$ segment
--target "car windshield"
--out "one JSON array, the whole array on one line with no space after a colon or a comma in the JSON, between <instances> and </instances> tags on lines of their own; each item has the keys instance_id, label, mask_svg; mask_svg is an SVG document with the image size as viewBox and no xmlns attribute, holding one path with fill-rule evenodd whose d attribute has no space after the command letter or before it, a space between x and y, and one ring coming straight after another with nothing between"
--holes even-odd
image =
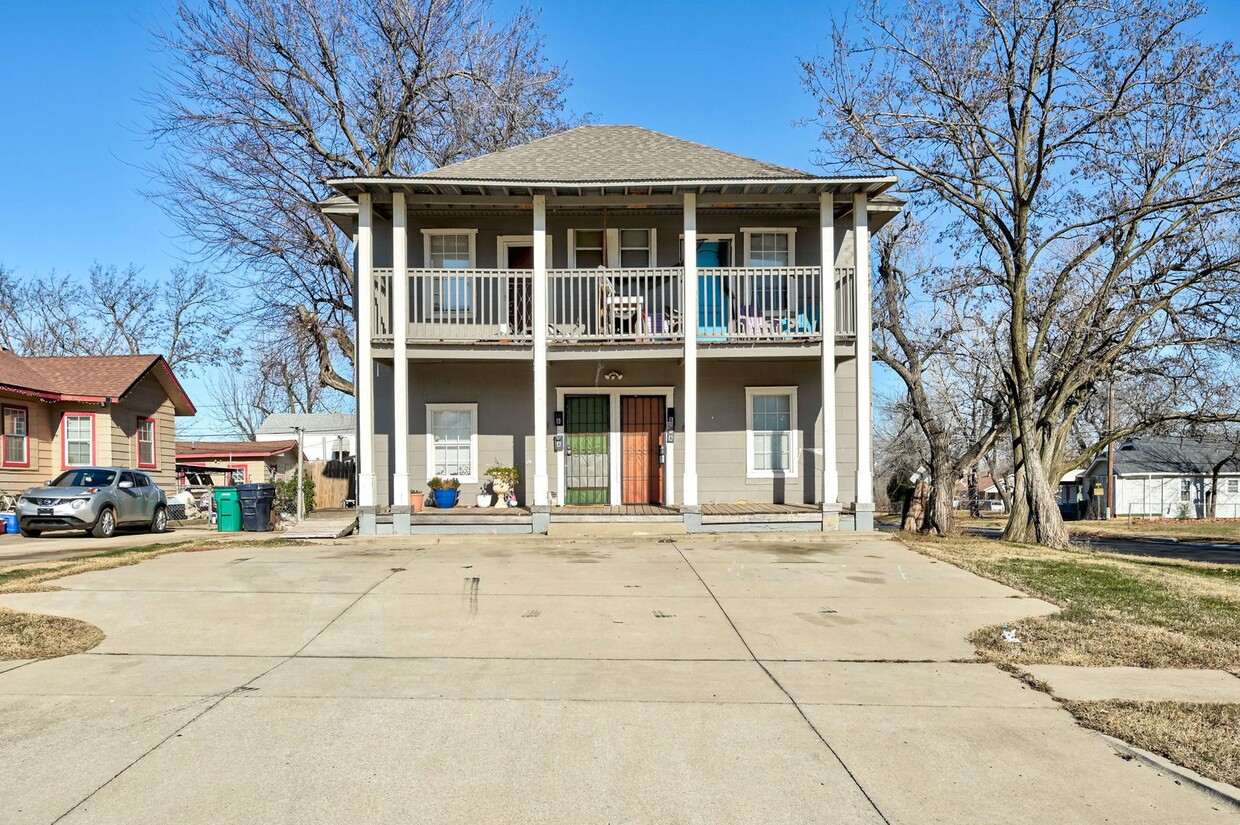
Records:
<instances>
[{"instance_id":1,"label":"car windshield","mask_svg":"<svg viewBox=\"0 0 1240 825\"><path fill-rule=\"evenodd\" d=\"M51 486L56 487L102 487L109 486L114 480L116 475L115 471L100 469L79 469L65 472L54 481Z\"/></svg>"}]
</instances>

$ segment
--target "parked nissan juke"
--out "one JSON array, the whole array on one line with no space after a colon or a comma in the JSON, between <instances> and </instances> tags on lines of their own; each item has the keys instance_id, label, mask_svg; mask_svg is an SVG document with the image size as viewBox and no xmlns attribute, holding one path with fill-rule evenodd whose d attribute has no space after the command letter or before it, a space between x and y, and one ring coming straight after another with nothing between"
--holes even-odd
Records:
<instances>
[{"instance_id":1,"label":"parked nissan juke","mask_svg":"<svg viewBox=\"0 0 1240 825\"><path fill-rule=\"evenodd\" d=\"M69 469L43 487L28 489L18 497L16 509L21 535L35 538L46 531L81 529L89 535L100 538L111 537L120 526L146 526L152 532L164 532L167 527L167 505L165 493L144 473L123 468L106 468L90 467Z\"/></svg>"}]
</instances>

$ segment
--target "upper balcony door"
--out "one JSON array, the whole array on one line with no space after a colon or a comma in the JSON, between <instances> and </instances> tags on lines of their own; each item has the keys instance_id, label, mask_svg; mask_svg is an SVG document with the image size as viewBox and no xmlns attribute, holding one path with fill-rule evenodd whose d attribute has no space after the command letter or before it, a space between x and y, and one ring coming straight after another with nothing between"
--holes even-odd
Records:
<instances>
[{"instance_id":1,"label":"upper balcony door","mask_svg":"<svg viewBox=\"0 0 1240 825\"><path fill-rule=\"evenodd\" d=\"M532 305L533 287L532 276L506 278L506 291L505 302L507 322L513 334L522 334L532 331ZM497 261L501 269L533 271L533 236L504 235L498 237Z\"/></svg>"}]
</instances>

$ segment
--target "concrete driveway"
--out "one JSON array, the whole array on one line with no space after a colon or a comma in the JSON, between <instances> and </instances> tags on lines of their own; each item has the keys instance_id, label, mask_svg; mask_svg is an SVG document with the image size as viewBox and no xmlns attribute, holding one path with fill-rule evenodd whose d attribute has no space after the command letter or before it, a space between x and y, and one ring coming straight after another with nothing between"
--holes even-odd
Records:
<instances>
[{"instance_id":1,"label":"concrete driveway","mask_svg":"<svg viewBox=\"0 0 1240 825\"><path fill-rule=\"evenodd\" d=\"M219 534L213 529L202 527L177 527L174 522L167 532L156 534L140 529L120 529L111 538L101 539L85 536L79 531L48 532L37 538L27 538L17 534L0 534L0 567L95 555L137 547L207 538L211 539L237 537L235 533Z\"/></svg>"},{"instance_id":2,"label":"concrete driveway","mask_svg":"<svg viewBox=\"0 0 1240 825\"><path fill-rule=\"evenodd\" d=\"M6 822L451 823L543 822L1120 823L1234 822L1219 802L1135 762L1126 762L1049 700L989 665L971 664L967 632L980 625L1054 611L1051 606L904 549L892 540L798 537L578 540L503 538L414 542L391 539L276 549L233 546L63 579L63 591L5 596L8 607L78 617L102 627L108 638L89 654L26 664L0 663L0 819Z\"/></svg>"}]
</instances>

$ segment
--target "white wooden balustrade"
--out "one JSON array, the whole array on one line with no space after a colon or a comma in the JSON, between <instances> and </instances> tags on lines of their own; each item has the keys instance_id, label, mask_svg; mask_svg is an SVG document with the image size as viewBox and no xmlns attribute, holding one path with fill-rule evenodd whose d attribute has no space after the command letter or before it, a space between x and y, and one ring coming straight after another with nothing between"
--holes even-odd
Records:
<instances>
[{"instance_id":1,"label":"white wooden balustrade","mask_svg":"<svg viewBox=\"0 0 1240 825\"><path fill-rule=\"evenodd\" d=\"M680 268L548 270L548 340L551 345L593 344L674 343L684 339L684 270ZM815 267L698 268L698 341L705 343L811 341L821 339L819 268ZM527 343L532 341L532 273L528 270L469 269L410 269L408 340L427 343ZM848 337L856 335L855 274L851 268L837 268L835 281L836 335ZM391 269L374 269L374 338L392 338Z\"/></svg>"}]
</instances>

